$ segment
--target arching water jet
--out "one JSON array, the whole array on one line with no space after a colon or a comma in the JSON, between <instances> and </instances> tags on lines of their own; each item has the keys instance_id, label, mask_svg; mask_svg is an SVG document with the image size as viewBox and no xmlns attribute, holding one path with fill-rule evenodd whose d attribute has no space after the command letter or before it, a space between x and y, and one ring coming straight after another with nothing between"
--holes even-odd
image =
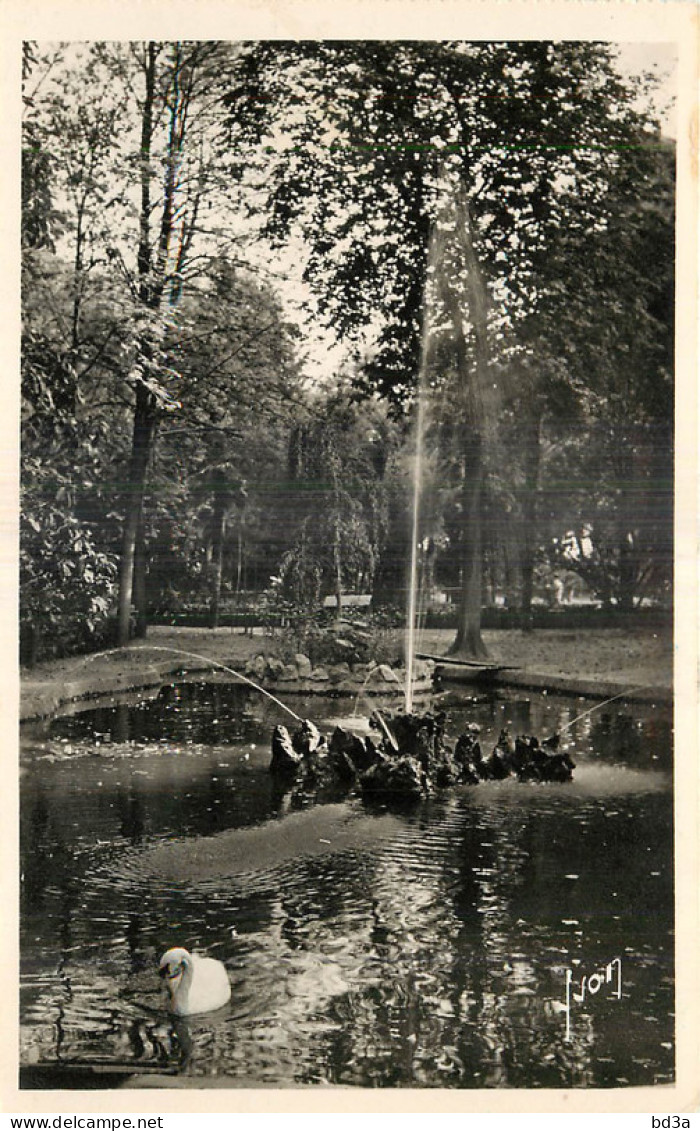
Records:
<instances>
[{"instance_id":1,"label":"arching water jet","mask_svg":"<svg viewBox=\"0 0 700 1131\"><path fill-rule=\"evenodd\" d=\"M120 653L131 653L145 651L153 651L164 652L178 656L194 659L217 667L233 676L268 698L297 721L301 723L302 719L295 712L269 691L242 673L212 658L182 650L153 645L145 645L132 648L124 648L120 647L99 652L84 658L83 664L100 657Z\"/></svg>"}]
</instances>

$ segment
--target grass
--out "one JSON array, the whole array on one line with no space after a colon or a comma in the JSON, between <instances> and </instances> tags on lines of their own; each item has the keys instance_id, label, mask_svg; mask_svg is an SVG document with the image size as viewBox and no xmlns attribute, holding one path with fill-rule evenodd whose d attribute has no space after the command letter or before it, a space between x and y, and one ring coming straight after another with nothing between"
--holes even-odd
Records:
<instances>
[{"instance_id":1,"label":"grass","mask_svg":"<svg viewBox=\"0 0 700 1131\"><path fill-rule=\"evenodd\" d=\"M659 630L595 629L575 631L543 629L527 633L517 630L485 630L483 636L490 659L520 668L524 671L627 683L631 686L650 685L670 687L672 682L673 644L670 634ZM117 670L126 671L160 661L168 657L155 649L170 649L197 654L240 669L247 660L261 652L274 654L282 650L283 638L279 635L244 635L242 630L158 627L150 630L147 640L134 641L126 648L91 657L75 657L43 663L23 673L23 684L28 685L59 683L67 679L98 677ZM424 631L419 638L419 650L439 655L444 654L453 640L453 630ZM396 631L396 649L400 649L401 633Z\"/></svg>"}]
</instances>

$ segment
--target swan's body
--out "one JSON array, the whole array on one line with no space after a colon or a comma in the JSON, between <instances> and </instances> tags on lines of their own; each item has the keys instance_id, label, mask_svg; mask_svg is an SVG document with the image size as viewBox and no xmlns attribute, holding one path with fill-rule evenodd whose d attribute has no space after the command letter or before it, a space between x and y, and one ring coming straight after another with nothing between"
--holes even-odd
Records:
<instances>
[{"instance_id":1,"label":"swan's body","mask_svg":"<svg viewBox=\"0 0 700 1131\"><path fill-rule=\"evenodd\" d=\"M170 1000L169 1009L179 1016L208 1012L220 1008L231 999L231 987L225 966L218 960L191 954L183 948L172 948L163 955L160 962L160 974L165 980Z\"/></svg>"}]
</instances>

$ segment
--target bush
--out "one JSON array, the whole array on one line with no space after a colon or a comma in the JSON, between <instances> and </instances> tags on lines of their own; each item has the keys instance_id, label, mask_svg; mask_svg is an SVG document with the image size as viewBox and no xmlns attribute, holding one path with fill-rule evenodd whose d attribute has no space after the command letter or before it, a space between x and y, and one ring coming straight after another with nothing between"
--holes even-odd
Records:
<instances>
[{"instance_id":1,"label":"bush","mask_svg":"<svg viewBox=\"0 0 700 1131\"><path fill-rule=\"evenodd\" d=\"M109 640L109 615L116 589L117 565L115 557L99 550L91 529L72 515L51 504L31 509L25 502L21 517L20 564L20 661L30 665L41 659L72 654L104 646Z\"/></svg>"},{"instance_id":2,"label":"bush","mask_svg":"<svg viewBox=\"0 0 700 1131\"><path fill-rule=\"evenodd\" d=\"M290 661L297 652L307 655L314 667L332 665L345 662L351 665L366 664L372 661L394 665L400 662L400 645L397 641L394 617L373 613L367 614L367 610L347 610L348 614L338 622L329 623L328 610L322 610L311 616L306 611L302 613L288 608L286 612L286 626L281 633L281 651L283 658Z\"/></svg>"}]
</instances>

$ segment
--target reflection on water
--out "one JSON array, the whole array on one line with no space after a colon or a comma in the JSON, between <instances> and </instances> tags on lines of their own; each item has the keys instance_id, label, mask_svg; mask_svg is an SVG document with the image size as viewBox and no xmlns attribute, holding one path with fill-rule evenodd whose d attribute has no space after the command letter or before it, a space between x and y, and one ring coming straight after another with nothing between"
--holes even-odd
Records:
<instances>
[{"instance_id":1,"label":"reflection on water","mask_svg":"<svg viewBox=\"0 0 700 1131\"><path fill-rule=\"evenodd\" d=\"M612 705L580 720L564 733L578 765L572 785L524 785L510 780L454 789L407 810L366 809L358 799L293 797L275 788L266 769L276 708L223 683L169 688L154 702L77 713L23 734L22 847L22 1064L124 1065L130 1070L177 1070L192 1081L211 1074L230 1087L330 1084L393 1087L598 1087L652 1084L673 1080L672 800L670 711L665 707ZM174 1023L164 1011L155 969L160 954L173 943L209 953L225 962L232 980L233 1002L219 1012ZM482 724L487 750L501 728L543 735L563 728L590 705L573 699L536 697L447 701L454 733L468 716ZM591 997L571 1014L571 1041L564 1041L566 970L589 972L622 958L622 999ZM337 713L337 705L314 700L299 711L318 720Z\"/></svg>"}]
</instances>

